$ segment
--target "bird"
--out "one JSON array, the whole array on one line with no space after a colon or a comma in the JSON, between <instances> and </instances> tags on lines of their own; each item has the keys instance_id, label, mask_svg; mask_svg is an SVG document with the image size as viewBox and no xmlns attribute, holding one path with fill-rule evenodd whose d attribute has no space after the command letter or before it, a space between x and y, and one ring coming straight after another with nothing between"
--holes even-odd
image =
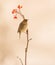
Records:
<instances>
[{"instance_id":1,"label":"bird","mask_svg":"<svg viewBox=\"0 0 55 65\"><path fill-rule=\"evenodd\" d=\"M19 33L19 39L21 37L21 33L24 32L28 31L27 30L28 22L27 24L28 19L23 19L19 25L17 33Z\"/></svg>"}]
</instances>

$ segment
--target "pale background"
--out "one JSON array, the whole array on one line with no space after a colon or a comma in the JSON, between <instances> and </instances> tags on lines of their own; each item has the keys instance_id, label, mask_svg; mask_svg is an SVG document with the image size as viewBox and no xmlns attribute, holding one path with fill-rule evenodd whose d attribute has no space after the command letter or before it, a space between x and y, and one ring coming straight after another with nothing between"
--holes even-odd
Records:
<instances>
[{"instance_id":1,"label":"pale background","mask_svg":"<svg viewBox=\"0 0 55 65\"><path fill-rule=\"evenodd\" d=\"M24 32L22 35L20 40L19 40L17 32L18 26L21 21L21 17L19 15L18 20L14 20L13 17L12 13L10 12L15 8L16 8L18 4L22 4L23 6L22 12L25 16L25 17L29 19L28 24L29 22L29 35L31 39L32 37L32 40L30 41L28 53L28 65L55 65L55 0L0 0L0 65L20 65L19 61L18 63L16 57L17 56L18 56L22 58L22 59L24 63L24 52L26 41L26 35ZM8 33L5 34L3 33L4 31Z\"/></svg>"}]
</instances>

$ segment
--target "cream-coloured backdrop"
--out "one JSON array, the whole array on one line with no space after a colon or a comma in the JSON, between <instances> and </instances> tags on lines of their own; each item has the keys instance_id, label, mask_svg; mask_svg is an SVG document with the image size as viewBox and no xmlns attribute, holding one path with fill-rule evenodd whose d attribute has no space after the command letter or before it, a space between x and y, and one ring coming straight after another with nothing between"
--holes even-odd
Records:
<instances>
[{"instance_id":1,"label":"cream-coloured backdrop","mask_svg":"<svg viewBox=\"0 0 55 65\"><path fill-rule=\"evenodd\" d=\"M1 45L0 50L0 61L1 59L0 63L1 62L0 64L3 65L1 64L6 65L15 65L15 64L17 60L16 61L16 56L20 56L22 59L24 63L24 51L26 40L25 42L26 38L26 35L24 34L22 34L22 37L19 41L18 36L17 32L16 34L18 26L20 22L20 18L17 19L19 20L14 20L13 18L13 14L12 16L11 12L13 9L14 7L15 9L18 4L22 4L23 6L22 12L23 12L27 19L28 17L29 21L29 34L31 38L32 36L32 41L30 41L28 55L28 65L55 65L55 0L0 0L0 47ZM5 29L5 32L9 32L5 35L3 32L4 32ZM3 61L1 60L6 59Z\"/></svg>"}]
</instances>

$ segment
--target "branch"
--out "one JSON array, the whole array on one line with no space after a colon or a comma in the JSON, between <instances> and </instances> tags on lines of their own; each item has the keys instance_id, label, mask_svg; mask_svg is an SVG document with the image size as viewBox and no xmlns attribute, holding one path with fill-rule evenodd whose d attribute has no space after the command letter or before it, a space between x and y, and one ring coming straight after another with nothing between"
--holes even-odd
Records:
<instances>
[{"instance_id":1,"label":"branch","mask_svg":"<svg viewBox=\"0 0 55 65\"><path fill-rule=\"evenodd\" d=\"M32 40L32 38L29 39L29 35L28 28L26 32L27 36L27 42L25 50L25 65L27 65L27 55L29 43L30 40ZM18 10L20 11L16 13L20 14L23 19L25 19L24 15L22 14L20 10ZM23 63L20 57L19 59L20 61L22 65L23 65Z\"/></svg>"},{"instance_id":2,"label":"branch","mask_svg":"<svg viewBox=\"0 0 55 65\"><path fill-rule=\"evenodd\" d=\"M29 39L29 35L28 30L26 31L27 35L27 44L25 50L25 65L27 65L27 55L29 43L30 40L32 40L32 38Z\"/></svg>"}]
</instances>

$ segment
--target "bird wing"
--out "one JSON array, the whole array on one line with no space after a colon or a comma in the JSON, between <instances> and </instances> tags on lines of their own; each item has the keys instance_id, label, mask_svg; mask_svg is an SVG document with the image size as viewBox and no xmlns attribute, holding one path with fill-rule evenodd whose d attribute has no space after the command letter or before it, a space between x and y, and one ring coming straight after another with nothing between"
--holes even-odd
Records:
<instances>
[{"instance_id":1,"label":"bird wing","mask_svg":"<svg viewBox=\"0 0 55 65\"><path fill-rule=\"evenodd\" d=\"M22 22L19 24L18 31L16 32L21 32L21 31L23 27L23 23Z\"/></svg>"},{"instance_id":2,"label":"bird wing","mask_svg":"<svg viewBox=\"0 0 55 65\"><path fill-rule=\"evenodd\" d=\"M18 31L17 32L25 31L25 30L27 26L27 22L22 21L19 25Z\"/></svg>"}]
</instances>

